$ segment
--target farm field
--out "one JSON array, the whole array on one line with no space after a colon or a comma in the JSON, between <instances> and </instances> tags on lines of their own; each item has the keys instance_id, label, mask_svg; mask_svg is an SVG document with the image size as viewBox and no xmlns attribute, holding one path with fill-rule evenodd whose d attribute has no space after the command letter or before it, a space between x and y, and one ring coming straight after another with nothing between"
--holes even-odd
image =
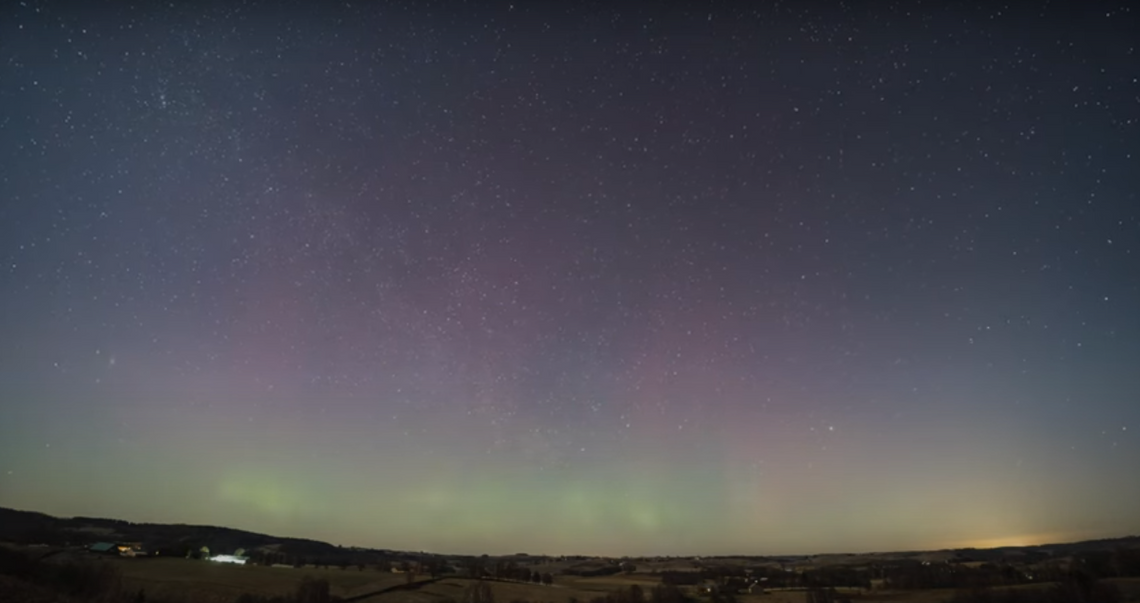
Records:
<instances>
[{"instance_id":1,"label":"farm field","mask_svg":"<svg viewBox=\"0 0 1140 603\"><path fill-rule=\"evenodd\" d=\"M841 588L837 590L841 596L849 598L853 603L943 603L953 598L956 593L954 589L904 590L900 591L863 591L856 589L845 589ZM737 603L806 603L807 599L805 591L799 590L776 590L762 595L736 595ZM1120 589L1122 603L1140 602L1140 578L1116 578L1104 580ZM1020 590L1031 590L1052 588L1053 584L1034 584L1009 587Z\"/></svg>"},{"instance_id":2,"label":"farm field","mask_svg":"<svg viewBox=\"0 0 1140 603\"><path fill-rule=\"evenodd\" d=\"M122 559L115 558L104 561L116 565L122 573L125 587L132 589L142 588L148 593L167 596L190 596L196 601L230 602L243 592L271 595L291 593L305 576L329 580L332 594L345 598L360 596L404 583L405 575L372 570L304 568L279 568L249 565L243 566L174 558L144 559Z\"/></svg>"},{"instance_id":3,"label":"farm field","mask_svg":"<svg viewBox=\"0 0 1140 603\"><path fill-rule=\"evenodd\" d=\"M183 559L114 559L104 561L115 565L122 573L125 587L131 590L144 589L148 594L213 603L229 603L242 593L273 595L292 593L305 577L329 580L332 594L347 600L375 603L427 603L462 599L464 592L471 583L470 579L453 577L436 580L420 578L413 587L388 590L405 584L406 575L371 570L306 568L278 568L248 565L240 566ZM616 583L559 584L557 580L553 586L495 581L488 581L496 601L525 600L534 603L563 603L573 597L581 601L605 594L623 585Z\"/></svg>"},{"instance_id":4,"label":"farm field","mask_svg":"<svg viewBox=\"0 0 1140 603\"><path fill-rule=\"evenodd\" d=\"M377 564L342 568L309 565L302 568L255 565L236 565L175 557L124 558L93 554L83 547L0 545L9 573L0 576L0 601L48 601L54 596L42 581L12 579L23 571L11 555L18 552L47 565L74 563L115 568L112 577L130 597L142 589L149 600L177 603L232 603L243 594L266 596L292 595L305 578L327 580L331 594L344 603L454 603L469 599L475 580L466 577L468 571L487 571L484 583L497 603L586 603L637 584L647 595L665 579L693 584L698 580L716 580L745 571L770 574L760 579L773 581L767 593L735 594L735 603L808 603L807 591L796 587L797 580L785 580L777 563L795 564L785 570L806 574L836 566L840 572L859 563L915 564L914 559L943 556L940 552L828 556L752 560L731 558L637 559L620 561L626 571L601 575L578 574L620 569L619 561L600 558L537 558L521 555L475 561L470 558L431 558L458 572L434 580L421 571L410 584L407 574L376 570ZM854 587L837 589L840 598L863 603L937 603L949 601L958 593L952 589L902 590L866 590ZM1120 603L1140 602L1140 578L1102 578L1120 590ZM490 577L519 574L553 576L552 585ZM1049 595L1053 583L1024 583L1006 588L1029 594L1036 590ZM986 561L971 560L957 564L961 571L980 572ZM698 586L685 586L694 603L711 603L713 597L698 594ZM1127 562L1129 557L1117 551L1114 558ZM1041 564L1020 566L1035 572ZM970 551L973 557L984 557L984 551ZM721 582L735 589L740 585ZM1089 556L1090 563L1102 558ZM399 561L400 566L416 562Z\"/></svg>"},{"instance_id":5,"label":"farm field","mask_svg":"<svg viewBox=\"0 0 1140 603\"><path fill-rule=\"evenodd\" d=\"M633 585L639 585L644 589L648 589L660 584L660 578L651 574L635 573L631 574L616 574L608 576L588 577L583 577L568 575L555 575L555 583L580 590L599 592L604 594L622 588L627 588Z\"/></svg>"},{"instance_id":6,"label":"farm field","mask_svg":"<svg viewBox=\"0 0 1140 603\"><path fill-rule=\"evenodd\" d=\"M408 585L406 574L367 570L312 567L297 568L232 565L176 558L139 559L107 558L96 562L114 565L121 574L126 592L143 589L149 597L173 602L232 603L240 594L279 595L292 593L305 577L328 580L332 594L346 603L439 603L461 601L474 580L455 576L433 579L423 577ZM589 577L556 574L553 586L486 579L496 602L565 603L574 600L584 603L618 590L637 584L648 591L659 583L660 576L651 572ZM838 593L854 602L871 603L939 603L947 601L956 594L952 589L889 591L869 591L841 588ZM764 594L741 594L736 596L737 603L807 603L806 591L796 589L774 589ZM1120 590L1122 602L1140 602L1140 578L1106 579ZM20 600L37 601L41 588L13 583L7 594L20 593ZM1048 583L1009 587L1018 590L1051 589Z\"/></svg>"},{"instance_id":7,"label":"farm field","mask_svg":"<svg viewBox=\"0 0 1140 603\"><path fill-rule=\"evenodd\" d=\"M552 586L533 584L505 582L490 580L486 582L491 588L495 601L505 603L512 601L527 601L531 603L564 603L572 597L584 602L592 598L606 594L609 590L594 591L556 584ZM450 577L424 583L418 588L406 590L402 589L387 592L358 600L364 603L439 603L443 601L462 601L465 592L473 581L467 578Z\"/></svg>"}]
</instances>

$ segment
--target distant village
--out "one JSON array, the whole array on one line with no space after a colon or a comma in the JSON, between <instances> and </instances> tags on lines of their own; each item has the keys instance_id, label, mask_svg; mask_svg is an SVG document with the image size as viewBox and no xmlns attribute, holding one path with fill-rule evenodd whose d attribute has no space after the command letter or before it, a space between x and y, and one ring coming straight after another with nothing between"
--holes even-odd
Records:
<instances>
[{"instance_id":1,"label":"distant village","mask_svg":"<svg viewBox=\"0 0 1140 603\"><path fill-rule=\"evenodd\" d=\"M1065 545L1054 547L1009 547L1001 549L833 555L766 557L664 557L616 558L576 556L544 556L521 553L507 556L452 556L337 547L338 555L322 557L286 554L280 547L216 550L206 547L147 550L141 542L96 542L86 547L88 554L140 558L174 555L213 563L242 565L253 564L285 569L325 568L405 574L408 580L448 576L552 585L560 576L585 578L628 574L651 575L662 584L681 587L694 594L718 599L726 595L764 594L773 590L846 587L868 590L898 590L1012 585L1056 581L1077 569L1105 577L1140 576L1140 541L1114 547L1079 547L1075 552Z\"/></svg>"},{"instance_id":2,"label":"distant village","mask_svg":"<svg viewBox=\"0 0 1140 603\"><path fill-rule=\"evenodd\" d=\"M277 568L285 576L296 576L290 570L309 568L402 575L397 582L411 585L445 579L526 584L540 589L545 586L595 592L610 585L666 587L690 597L706 597L713 603L731 603L734 597L794 590L844 589L849 592L899 591L933 589L972 589L1054 583L1082 575L1094 580L1140 577L1140 537L1040 546L804 556L603 557L520 554L496 556L451 555L339 546L313 540L277 537L221 527L137 523L97 518L57 518L35 513L0 509L0 541L45 552L40 556L65 561L116 557L122 565L147 564L149 559L174 558L225 566Z\"/></svg>"}]
</instances>

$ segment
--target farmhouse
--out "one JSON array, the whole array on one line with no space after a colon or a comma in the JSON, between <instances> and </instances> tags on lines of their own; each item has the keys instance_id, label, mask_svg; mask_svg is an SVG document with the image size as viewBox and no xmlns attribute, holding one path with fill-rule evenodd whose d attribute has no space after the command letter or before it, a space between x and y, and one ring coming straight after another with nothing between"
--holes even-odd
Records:
<instances>
[{"instance_id":1,"label":"farmhouse","mask_svg":"<svg viewBox=\"0 0 1140 603\"><path fill-rule=\"evenodd\" d=\"M102 542L91 544L88 548L88 551L99 554L117 555L119 552L114 543Z\"/></svg>"},{"instance_id":2,"label":"farmhouse","mask_svg":"<svg viewBox=\"0 0 1140 603\"><path fill-rule=\"evenodd\" d=\"M248 557L237 555L218 554L208 558L211 561L226 563L230 563L239 565L243 565L247 563Z\"/></svg>"},{"instance_id":3,"label":"farmhouse","mask_svg":"<svg viewBox=\"0 0 1140 603\"><path fill-rule=\"evenodd\" d=\"M146 555L140 543L134 542L115 543L105 542L99 542L88 547L88 551L98 554L111 555L116 555L126 557L133 557Z\"/></svg>"}]
</instances>

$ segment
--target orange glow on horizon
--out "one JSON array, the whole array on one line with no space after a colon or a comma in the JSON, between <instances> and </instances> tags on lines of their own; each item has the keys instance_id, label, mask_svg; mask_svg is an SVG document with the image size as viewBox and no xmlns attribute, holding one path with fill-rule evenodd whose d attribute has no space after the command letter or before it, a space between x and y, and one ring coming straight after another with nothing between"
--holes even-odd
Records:
<instances>
[{"instance_id":1,"label":"orange glow on horizon","mask_svg":"<svg viewBox=\"0 0 1140 603\"><path fill-rule=\"evenodd\" d=\"M1037 546L1074 540L1074 534L1050 533L1032 534L954 541L946 544L943 548L953 549L968 548L984 549L1006 547L1022 547Z\"/></svg>"}]
</instances>

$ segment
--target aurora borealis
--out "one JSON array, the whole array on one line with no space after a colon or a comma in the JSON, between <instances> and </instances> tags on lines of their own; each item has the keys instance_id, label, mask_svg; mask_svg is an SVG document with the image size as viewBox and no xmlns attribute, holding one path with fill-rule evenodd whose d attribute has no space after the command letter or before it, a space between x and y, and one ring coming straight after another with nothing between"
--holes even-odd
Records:
<instances>
[{"instance_id":1,"label":"aurora borealis","mask_svg":"<svg viewBox=\"0 0 1140 603\"><path fill-rule=\"evenodd\" d=\"M477 3L220 3L94 7L29 1L0 12L0 506L71 515L218 525L359 546L465 553L632 554L780 554L1037 543L1140 533L1140 70L1135 12L1123 5L1013 9L892 5L873 9L781 4L753 11L735 4Z\"/></svg>"}]
</instances>

